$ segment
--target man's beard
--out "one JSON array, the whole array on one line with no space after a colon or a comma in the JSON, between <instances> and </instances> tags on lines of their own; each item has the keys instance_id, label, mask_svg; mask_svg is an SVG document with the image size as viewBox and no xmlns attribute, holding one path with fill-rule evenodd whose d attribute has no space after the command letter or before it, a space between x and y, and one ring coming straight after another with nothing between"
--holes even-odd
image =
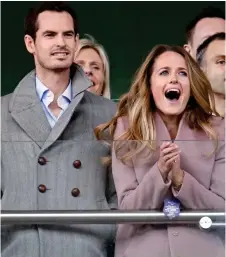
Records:
<instances>
[{"instance_id":1,"label":"man's beard","mask_svg":"<svg viewBox=\"0 0 226 257\"><path fill-rule=\"evenodd\" d=\"M37 55L36 64L46 70L50 70L48 71L59 73L63 72L67 70L71 67L73 61L71 59L71 64L69 61L66 65L66 63L62 63L62 65L60 62L53 64L55 63L51 63L51 59L48 61L43 59L38 56ZM64 62L63 60L62 62Z\"/></svg>"},{"instance_id":2,"label":"man's beard","mask_svg":"<svg viewBox=\"0 0 226 257\"><path fill-rule=\"evenodd\" d=\"M212 89L214 93L224 95L225 97L225 80L220 76L218 77L212 78L210 81Z\"/></svg>"}]
</instances>

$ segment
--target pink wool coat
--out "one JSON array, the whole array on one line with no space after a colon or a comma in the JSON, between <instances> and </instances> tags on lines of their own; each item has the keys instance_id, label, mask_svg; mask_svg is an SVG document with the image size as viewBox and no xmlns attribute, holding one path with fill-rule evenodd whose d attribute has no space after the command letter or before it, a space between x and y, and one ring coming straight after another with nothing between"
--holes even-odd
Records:
<instances>
[{"instance_id":1,"label":"pink wool coat","mask_svg":"<svg viewBox=\"0 0 226 257\"><path fill-rule=\"evenodd\" d=\"M134 157L130 163L125 165L117 158L113 147L112 156L112 163L113 175L118 196L119 209L126 210L149 210L154 209L161 210L165 198L170 195L179 199L184 209L203 210L219 210L221 211L225 209L225 147L224 134L225 130L224 121L217 117L213 117L213 127L216 129L220 139L218 149L212 155L208 156L214 149L213 141L203 132L191 130L183 119L181 120L175 142L180 146L181 151L181 167L185 172L183 184L179 192L171 190L171 181L164 183L157 166L157 162L159 155L159 150L157 150L155 155L147 160ZM225 257L224 243L217 234L209 231L201 231L199 228L185 225L169 225L164 227L156 225L147 224L141 225L119 224L116 240L115 257ZM154 118L157 132L157 144L160 145L162 141L170 140L170 136L165 125L160 117L157 113ZM115 133L115 138L122 134L128 126L127 118L120 118L117 123L117 127Z\"/></svg>"}]
</instances>

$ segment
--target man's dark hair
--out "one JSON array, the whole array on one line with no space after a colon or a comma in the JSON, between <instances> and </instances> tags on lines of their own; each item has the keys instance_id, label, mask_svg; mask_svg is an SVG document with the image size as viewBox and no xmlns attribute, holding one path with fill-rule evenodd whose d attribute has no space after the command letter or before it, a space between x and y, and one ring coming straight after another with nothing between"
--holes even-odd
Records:
<instances>
[{"instance_id":1,"label":"man's dark hair","mask_svg":"<svg viewBox=\"0 0 226 257\"><path fill-rule=\"evenodd\" d=\"M38 18L39 14L45 11L62 12L66 12L70 14L73 20L74 25L74 29L75 35L78 33L78 29L77 18L76 14L72 8L70 6L63 2L59 1L45 1L47 2L43 2L38 6L34 8L30 9L25 19L24 26L24 31L25 35L30 35L35 41L36 35L36 33L38 29Z\"/></svg>"},{"instance_id":2,"label":"man's dark hair","mask_svg":"<svg viewBox=\"0 0 226 257\"><path fill-rule=\"evenodd\" d=\"M217 33L209 37L199 46L197 50L196 59L199 65L201 65L204 57L204 55L207 49L210 44L211 43L216 40L225 40L225 36L226 34L223 32L219 33Z\"/></svg>"},{"instance_id":3,"label":"man's dark hair","mask_svg":"<svg viewBox=\"0 0 226 257\"><path fill-rule=\"evenodd\" d=\"M186 42L188 42L192 41L192 37L196 24L201 20L205 18L220 18L225 20L225 14L221 9L209 6L210 7L205 8L190 22L187 26L185 30L185 36Z\"/></svg>"}]
</instances>

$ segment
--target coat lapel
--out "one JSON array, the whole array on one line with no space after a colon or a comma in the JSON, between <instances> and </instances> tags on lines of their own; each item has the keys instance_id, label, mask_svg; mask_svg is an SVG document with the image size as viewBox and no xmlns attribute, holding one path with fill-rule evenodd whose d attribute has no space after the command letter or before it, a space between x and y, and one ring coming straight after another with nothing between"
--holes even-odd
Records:
<instances>
[{"instance_id":1,"label":"coat lapel","mask_svg":"<svg viewBox=\"0 0 226 257\"><path fill-rule=\"evenodd\" d=\"M29 72L19 84L15 90L13 94L12 99L10 103L9 109L13 118L18 124L32 140L40 146L43 150L49 147L53 143L54 143L67 126L76 107L79 103L84 95L84 91L91 86L90 82L85 76L83 72L79 66L74 66L72 69L72 101L65 112L63 114L52 129L47 119L36 92L35 81L35 71Z\"/></svg>"},{"instance_id":2,"label":"coat lapel","mask_svg":"<svg viewBox=\"0 0 226 257\"><path fill-rule=\"evenodd\" d=\"M157 144L161 143L160 144L164 141L171 141L171 139L168 131L160 115L156 112L154 115L154 119L156 128L156 136Z\"/></svg>"},{"instance_id":3,"label":"coat lapel","mask_svg":"<svg viewBox=\"0 0 226 257\"><path fill-rule=\"evenodd\" d=\"M13 93L12 98L10 102L9 109L13 118L29 137L41 147L46 140L51 130L50 126L40 103L40 101L36 92L35 83L35 70L26 75L23 79L19 84Z\"/></svg>"},{"instance_id":4,"label":"coat lapel","mask_svg":"<svg viewBox=\"0 0 226 257\"><path fill-rule=\"evenodd\" d=\"M201 135L197 136L197 133L200 134L199 132L191 130L188 125L187 125L185 120L185 116L183 116L179 124L177 135L175 139L175 143L180 141L184 141L188 140L191 141L196 139L198 137L196 136L200 137ZM155 124L156 126L157 142L161 144L161 142L166 141L172 141L170 135L166 126L161 117L158 113L155 113L154 116Z\"/></svg>"}]
</instances>

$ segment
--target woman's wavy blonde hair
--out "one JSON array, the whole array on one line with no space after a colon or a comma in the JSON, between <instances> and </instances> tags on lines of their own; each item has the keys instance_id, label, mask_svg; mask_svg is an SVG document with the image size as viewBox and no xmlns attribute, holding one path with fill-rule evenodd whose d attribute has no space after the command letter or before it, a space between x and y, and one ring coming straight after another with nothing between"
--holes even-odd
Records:
<instances>
[{"instance_id":1,"label":"woman's wavy blonde hair","mask_svg":"<svg viewBox=\"0 0 226 257\"><path fill-rule=\"evenodd\" d=\"M203 130L207 135L217 143L217 135L210 123L210 119L213 114L219 116L215 109L215 105L210 106L210 101L214 103L214 98L211 86L205 75L198 65L183 48L179 46L157 45L152 50L136 73L129 92L123 95L119 100L117 111L114 117L107 123L99 126L95 129L95 133L98 140L103 139L106 131L111 134L110 135L113 139L118 118L126 116L128 120L128 127L126 131L117 138L114 138L118 142L114 144L116 155L118 155L123 146L122 140L130 140L134 143L130 144L129 150L119 157L123 162L131 158L143 149L144 145L149 147L150 150L155 151L156 130L153 115L156 110L156 106L150 91L150 78L152 74L155 61L159 56L165 52L170 51L180 54L185 60L187 66L191 89L191 95L185 110L185 119L188 125L192 129ZM118 144L119 140L122 144Z\"/></svg>"},{"instance_id":2,"label":"woman's wavy blonde hair","mask_svg":"<svg viewBox=\"0 0 226 257\"><path fill-rule=\"evenodd\" d=\"M88 38L83 38L79 40L79 45L77 50L75 54L75 59L83 48L84 49L90 48L97 52L97 53L100 57L103 63L104 73L104 81L102 95L107 98L110 99L111 99L110 85L110 70L109 59L107 54L103 46L96 41L91 35L87 34L84 35Z\"/></svg>"}]
</instances>

